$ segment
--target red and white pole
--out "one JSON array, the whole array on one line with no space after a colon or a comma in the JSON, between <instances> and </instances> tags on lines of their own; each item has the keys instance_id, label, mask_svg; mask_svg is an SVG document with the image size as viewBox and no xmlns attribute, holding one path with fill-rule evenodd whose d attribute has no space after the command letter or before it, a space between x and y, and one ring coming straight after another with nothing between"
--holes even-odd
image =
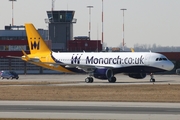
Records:
<instances>
[{"instance_id":1,"label":"red and white pole","mask_svg":"<svg viewBox=\"0 0 180 120\"><path fill-rule=\"evenodd\" d=\"M91 8L93 8L93 6L87 6L88 9L89 7L89 33L88 31L89 35L89 39L91 39L91 34L90 36L91 30Z\"/></svg>"},{"instance_id":2,"label":"red and white pole","mask_svg":"<svg viewBox=\"0 0 180 120\"><path fill-rule=\"evenodd\" d=\"M123 40L123 44L122 42L123 46L123 52L124 50L125 43L124 40L124 10L128 10L126 9L120 9L123 10L123 36L122 34Z\"/></svg>"},{"instance_id":3,"label":"red and white pole","mask_svg":"<svg viewBox=\"0 0 180 120\"><path fill-rule=\"evenodd\" d=\"M12 27L14 24L14 14L13 11L14 13L13 8L14 10L13 2L17 0L10 0L8 1L12 1Z\"/></svg>"},{"instance_id":4,"label":"red and white pole","mask_svg":"<svg viewBox=\"0 0 180 120\"><path fill-rule=\"evenodd\" d=\"M103 13L103 0L102 1L102 44L103 46L104 39L103 26L103 16L104 18Z\"/></svg>"}]
</instances>

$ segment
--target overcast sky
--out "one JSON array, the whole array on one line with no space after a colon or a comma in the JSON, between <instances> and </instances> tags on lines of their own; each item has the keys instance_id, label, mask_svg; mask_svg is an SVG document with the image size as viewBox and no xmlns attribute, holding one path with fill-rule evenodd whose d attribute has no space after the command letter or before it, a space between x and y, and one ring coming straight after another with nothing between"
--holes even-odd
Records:
<instances>
[{"instance_id":1,"label":"overcast sky","mask_svg":"<svg viewBox=\"0 0 180 120\"><path fill-rule=\"evenodd\" d=\"M119 46L122 43L123 13L120 9L122 8L126 8L124 19L125 30L125 34L124 39L127 47L132 47L136 44L145 44L150 45L154 44L164 46L180 46L180 0L104 0L104 41L108 46L115 47ZM88 29L89 15L87 6L91 5L95 7L91 10L91 39L101 39L102 27L101 17L102 9L102 0L56 0L55 3L54 10L75 10L75 18L77 19L77 23L74 26L74 36L88 36ZM52 6L52 0L17 0L14 4L14 25L22 25L25 23L30 22L34 24L36 28L40 28L47 29L47 25L46 25L44 20L47 16L46 11L51 10ZM0 0L0 29L4 29L4 26L11 24L12 14L12 2L9 2L9 0Z\"/></svg>"}]
</instances>

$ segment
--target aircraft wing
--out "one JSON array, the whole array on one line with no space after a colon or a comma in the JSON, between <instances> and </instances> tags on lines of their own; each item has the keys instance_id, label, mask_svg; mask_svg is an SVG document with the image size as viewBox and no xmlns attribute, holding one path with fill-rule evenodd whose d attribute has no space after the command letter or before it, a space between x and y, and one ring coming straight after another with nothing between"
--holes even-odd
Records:
<instances>
[{"instance_id":1,"label":"aircraft wing","mask_svg":"<svg viewBox=\"0 0 180 120\"><path fill-rule=\"evenodd\" d=\"M46 62L42 62L45 64L49 64L50 66L54 66L61 65L66 67L67 68L76 68L81 69L87 72L92 71L97 68L115 68L113 66L109 66L95 65L88 65L76 64L72 64L58 63Z\"/></svg>"}]
</instances>

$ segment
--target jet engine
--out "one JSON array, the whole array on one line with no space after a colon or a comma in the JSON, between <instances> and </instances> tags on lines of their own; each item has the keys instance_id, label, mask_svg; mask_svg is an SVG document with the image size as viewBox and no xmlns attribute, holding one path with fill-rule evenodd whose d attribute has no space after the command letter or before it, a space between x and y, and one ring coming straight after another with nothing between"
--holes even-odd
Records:
<instances>
[{"instance_id":1,"label":"jet engine","mask_svg":"<svg viewBox=\"0 0 180 120\"><path fill-rule=\"evenodd\" d=\"M100 79L108 79L112 77L113 77L113 71L111 69L103 68L98 68L94 70L93 75L95 78Z\"/></svg>"},{"instance_id":2,"label":"jet engine","mask_svg":"<svg viewBox=\"0 0 180 120\"><path fill-rule=\"evenodd\" d=\"M146 77L146 73L131 73L127 75L129 76L129 77L137 79L142 79Z\"/></svg>"}]
</instances>

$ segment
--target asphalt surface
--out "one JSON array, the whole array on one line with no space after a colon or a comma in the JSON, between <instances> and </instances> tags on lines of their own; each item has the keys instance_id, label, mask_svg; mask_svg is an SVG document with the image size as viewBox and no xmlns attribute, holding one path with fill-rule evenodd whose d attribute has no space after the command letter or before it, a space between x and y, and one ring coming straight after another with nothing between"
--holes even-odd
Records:
<instances>
[{"instance_id":1,"label":"asphalt surface","mask_svg":"<svg viewBox=\"0 0 180 120\"><path fill-rule=\"evenodd\" d=\"M117 79L116 83L109 83L108 80L100 80L95 78L93 83L85 83L85 78L89 75L85 74L81 75L75 74L76 75L66 74L60 74L58 75L20 75L18 80L13 79L15 80L14 81L34 82L32 81L41 82L43 81L48 82L66 82L66 85L120 85L137 84L152 84L152 82L150 82L150 76L148 75L143 79L134 79L129 77L125 75L119 74L115 76ZM155 84L180 84L180 75L154 75L154 76L156 80ZM12 81L10 80L8 80L4 79L4 80L8 81ZM70 84L67 84L68 83Z\"/></svg>"},{"instance_id":2,"label":"asphalt surface","mask_svg":"<svg viewBox=\"0 0 180 120\"><path fill-rule=\"evenodd\" d=\"M171 119L172 120L180 120L180 103L153 103L121 102L76 102L68 101L70 102L62 101L63 102L55 101L0 101L0 118L45 118L49 119L53 118L70 119L119 119L125 120L123 119L130 120L155 120L160 119L167 120ZM144 79L140 80L132 79L127 76L123 75L116 75L117 79L117 83L108 83L108 81L103 81L94 79L94 83L85 83L84 80L88 75L66 75L68 74L62 75L20 75L20 79L14 81L25 81L23 82L37 81L42 82L40 81L63 82L67 82L55 85L118 85L141 84L153 84L149 82L149 75ZM155 84L180 84L180 76L176 75L155 75L156 80ZM11 81L13 80L4 80L7 81Z\"/></svg>"},{"instance_id":3,"label":"asphalt surface","mask_svg":"<svg viewBox=\"0 0 180 120\"><path fill-rule=\"evenodd\" d=\"M153 103L121 102L74 102L68 101L70 102L61 101L63 102L45 101L0 101L0 114L1 118L47 118L54 119L52 118L71 119L129 119L127 120L134 119L141 119L145 120L146 119L150 119L177 120L180 118L180 104L178 103Z\"/></svg>"}]
</instances>

